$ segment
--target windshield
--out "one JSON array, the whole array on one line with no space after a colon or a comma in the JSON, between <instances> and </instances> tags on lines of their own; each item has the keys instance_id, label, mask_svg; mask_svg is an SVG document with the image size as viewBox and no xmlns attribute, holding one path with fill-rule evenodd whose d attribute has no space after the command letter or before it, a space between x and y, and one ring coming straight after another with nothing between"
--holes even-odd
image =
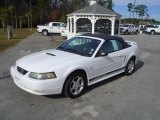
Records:
<instances>
[{"instance_id":1,"label":"windshield","mask_svg":"<svg viewBox=\"0 0 160 120\"><path fill-rule=\"evenodd\" d=\"M92 39L93 38L78 37L74 37L72 38L69 40L68 40L56 49L60 50L76 54L80 55L85 56L91 57L94 53L100 43L100 40Z\"/></svg>"}]
</instances>

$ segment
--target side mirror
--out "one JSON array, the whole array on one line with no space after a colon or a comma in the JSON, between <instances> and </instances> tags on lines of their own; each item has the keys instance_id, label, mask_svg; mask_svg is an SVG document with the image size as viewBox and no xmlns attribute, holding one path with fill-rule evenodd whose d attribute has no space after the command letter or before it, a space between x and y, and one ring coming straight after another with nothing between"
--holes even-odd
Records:
<instances>
[{"instance_id":1,"label":"side mirror","mask_svg":"<svg viewBox=\"0 0 160 120\"><path fill-rule=\"evenodd\" d=\"M101 52L99 51L96 56L97 57L101 57L109 55L107 54L109 53Z\"/></svg>"}]
</instances>

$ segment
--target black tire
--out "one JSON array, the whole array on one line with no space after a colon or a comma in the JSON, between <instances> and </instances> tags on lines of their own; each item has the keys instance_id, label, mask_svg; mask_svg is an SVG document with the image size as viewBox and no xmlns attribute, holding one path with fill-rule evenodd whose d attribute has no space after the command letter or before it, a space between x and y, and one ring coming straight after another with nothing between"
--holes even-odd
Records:
<instances>
[{"instance_id":1,"label":"black tire","mask_svg":"<svg viewBox=\"0 0 160 120\"><path fill-rule=\"evenodd\" d=\"M126 30L125 33L127 36L129 34L128 30Z\"/></svg>"},{"instance_id":2,"label":"black tire","mask_svg":"<svg viewBox=\"0 0 160 120\"><path fill-rule=\"evenodd\" d=\"M151 35L154 35L156 33L154 32L156 31L152 30L150 31Z\"/></svg>"},{"instance_id":3,"label":"black tire","mask_svg":"<svg viewBox=\"0 0 160 120\"><path fill-rule=\"evenodd\" d=\"M136 30L135 34L138 34L139 32L140 31Z\"/></svg>"},{"instance_id":4,"label":"black tire","mask_svg":"<svg viewBox=\"0 0 160 120\"><path fill-rule=\"evenodd\" d=\"M84 90L86 86L86 81L87 81L86 77L83 73L79 72L76 72L72 74L66 79L66 83L65 83L63 91L65 96L68 97L72 98L73 99L78 97L81 96L84 91Z\"/></svg>"},{"instance_id":5,"label":"black tire","mask_svg":"<svg viewBox=\"0 0 160 120\"><path fill-rule=\"evenodd\" d=\"M135 60L136 59L132 58L128 61L126 68L125 69L125 73L126 75L130 75L134 72L135 68Z\"/></svg>"},{"instance_id":6,"label":"black tire","mask_svg":"<svg viewBox=\"0 0 160 120\"><path fill-rule=\"evenodd\" d=\"M47 30L43 30L42 33L43 36L47 36L48 35L48 31Z\"/></svg>"}]
</instances>

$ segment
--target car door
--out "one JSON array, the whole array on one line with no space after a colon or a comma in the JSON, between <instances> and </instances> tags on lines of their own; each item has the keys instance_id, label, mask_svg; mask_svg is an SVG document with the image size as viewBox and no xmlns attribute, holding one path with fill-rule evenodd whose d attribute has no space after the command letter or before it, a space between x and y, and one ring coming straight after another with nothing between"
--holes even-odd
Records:
<instances>
[{"instance_id":1,"label":"car door","mask_svg":"<svg viewBox=\"0 0 160 120\"><path fill-rule=\"evenodd\" d=\"M160 24L158 27L158 33L160 33Z\"/></svg>"},{"instance_id":2,"label":"car door","mask_svg":"<svg viewBox=\"0 0 160 120\"><path fill-rule=\"evenodd\" d=\"M51 29L51 33L57 33L59 25L59 23L53 23Z\"/></svg>"},{"instance_id":3,"label":"car door","mask_svg":"<svg viewBox=\"0 0 160 120\"><path fill-rule=\"evenodd\" d=\"M65 29L66 29L66 25L64 23L60 23L59 26L59 33L63 32L61 31Z\"/></svg>"},{"instance_id":4,"label":"car door","mask_svg":"<svg viewBox=\"0 0 160 120\"><path fill-rule=\"evenodd\" d=\"M99 53L104 53L102 52L109 54L105 56L101 56L95 57L94 62L94 77L102 76L108 74L106 73L111 73L117 71L115 70L119 70L124 67L126 57L124 53L123 55L123 49L124 45L120 42L116 40L111 40L104 42L104 43L99 50Z\"/></svg>"}]
</instances>

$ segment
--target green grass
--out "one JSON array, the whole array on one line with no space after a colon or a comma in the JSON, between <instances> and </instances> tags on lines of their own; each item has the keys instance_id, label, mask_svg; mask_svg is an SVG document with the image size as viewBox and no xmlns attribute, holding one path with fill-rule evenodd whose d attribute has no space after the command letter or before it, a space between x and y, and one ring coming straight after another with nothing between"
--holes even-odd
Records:
<instances>
[{"instance_id":1,"label":"green grass","mask_svg":"<svg viewBox=\"0 0 160 120\"><path fill-rule=\"evenodd\" d=\"M35 29L34 29L31 31L28 29L14 30L13 35L13 39L12 40L8 40L7 36L7 32L3 32L3 31L0 27L0 52L1 52L15 45L21 41L23 39L32 34L37 30Z\"/></svg>"}]
</instances>

